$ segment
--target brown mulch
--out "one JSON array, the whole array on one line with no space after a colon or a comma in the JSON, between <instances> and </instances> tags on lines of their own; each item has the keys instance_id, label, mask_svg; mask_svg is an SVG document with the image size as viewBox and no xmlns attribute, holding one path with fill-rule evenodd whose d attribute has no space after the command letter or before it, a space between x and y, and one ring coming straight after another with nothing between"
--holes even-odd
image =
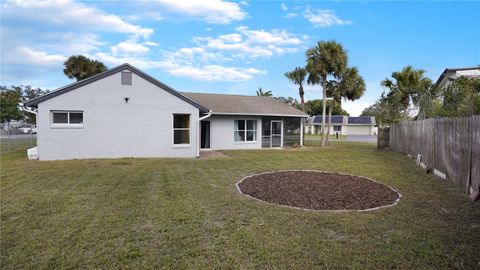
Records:
<instances>
[{"instance_id":1,"label":"brown mulch","mask_svg":"<svg viewBox=\"0 0 480 270\"><path fill-rule=\"evenodd\" d=\"M318 210L362 210L392 204L399 198L399 194L387 186L364 178L333 173L327 173L307 171L286 171L284 172L276 172L252 176L245 179L238 185L242 193L246 194L266 202L289 206Z\"/></svg>"}]
</instances>

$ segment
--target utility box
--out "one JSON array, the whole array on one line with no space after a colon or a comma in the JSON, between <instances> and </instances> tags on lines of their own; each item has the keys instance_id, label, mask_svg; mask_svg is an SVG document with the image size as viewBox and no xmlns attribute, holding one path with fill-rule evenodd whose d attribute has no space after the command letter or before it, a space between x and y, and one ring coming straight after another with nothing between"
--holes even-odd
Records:
<instances>
[{"instance_id":1,"label":"utility box","mask_svg":"<svg viewBox=\"0 0 480 270\"><path fill-rule=\"evenodd\" d=\"M32 148L31 148L27 150L27 155L29 160L37 160L39 158L38 155L38 148L36 147Z\"/></svg>"}]
</instances>

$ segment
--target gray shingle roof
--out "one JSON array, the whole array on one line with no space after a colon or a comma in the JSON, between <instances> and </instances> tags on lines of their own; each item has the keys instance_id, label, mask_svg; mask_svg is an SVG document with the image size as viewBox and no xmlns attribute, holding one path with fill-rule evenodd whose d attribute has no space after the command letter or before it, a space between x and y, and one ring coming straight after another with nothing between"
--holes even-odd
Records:
<instances>
[{"instance_id":1,"label":"gray shingle roof","mask_svg":"<svg viewBox=\"0 0 480 270\"><path fill-rule=\"evenodd\" d=\"M191 99L205 107L212 110L213 114L236 114L259 115L297 116L305 117L309 116L297 109L283 102L270 97L221 94L200 93L182 92L181 94Z\"/></svg>"},{"instance_id":2,"label":"gray shingle roof","mask_svg":"<svg viewBox=\"0 0 480 270\"><path fill-rule=\"evenodd\" d=\"M346 125L375 125L374 118L375 117L367 116L353 117L349 117L341 115L332 115L332 123L335 124L343 124L344 118L347 118ZM320 125L322 122L322 115L317 115L310 117L308 120L308 124L315 125ZM328 122L328 116L326 116L326 122Z\"/></svg>"}]
</instances>

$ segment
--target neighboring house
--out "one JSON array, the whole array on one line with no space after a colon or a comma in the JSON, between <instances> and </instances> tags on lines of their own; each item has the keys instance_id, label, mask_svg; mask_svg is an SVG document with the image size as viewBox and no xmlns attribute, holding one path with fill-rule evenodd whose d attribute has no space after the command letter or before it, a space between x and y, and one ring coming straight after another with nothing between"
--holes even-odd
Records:
<instances>
[{"instance_id":1,"label":"neighboring house","mask_svg":"<svg viewBox=\"0 0 480 270\"><path fill-rule=\"evenodd\" d=\"M435 83L435 86L439 86L441 88L447 87L450 83L454 81L458 78L462 76L471 77L480 77L480 66L475 67L455 68L446 68Z\"/></svg>"},{"instance_id":2,"label":"neighboring house","mask_svg":"<svg viewBox=\"0 0 480 270\"><path fill-rule=\"evenodd\" d=\"M303 127L301 119L308 117L303 112L270 97L187 93L181 93L128 64L124 64L81 81L66 86L25 103L26 106L37 108L37 126L38 130L37 145L39 160L134 157L197 157L201 149L255 149L281 147L291 144L303 144L301 133Z\"/></svg>"},{"instance_id":3,"label":"neighboring house","mask_svg":"<svg viewBox=\"0 0 480 270\"><path fill-rule=\"evenodd\" d=\"M332 124L330 128L330 134L335 134L338 132L339 135L376 135L375 121L375 117L369 116L352 117L340 115L332 115ZM305 125L307 134L321 134L322 119L322 115L316 115L308 118ZM327 115L325 125L328 126L328 117Z\"/></svg>"}]
</instances>

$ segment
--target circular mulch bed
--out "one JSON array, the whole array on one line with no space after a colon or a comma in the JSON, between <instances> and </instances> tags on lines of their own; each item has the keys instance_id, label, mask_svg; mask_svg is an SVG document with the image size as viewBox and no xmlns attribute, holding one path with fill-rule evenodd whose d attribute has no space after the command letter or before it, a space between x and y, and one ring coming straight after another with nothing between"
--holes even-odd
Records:
<instances>
[{"instance_id":1,"label":"circular mulch bed","mask_svg":"<svg viewBox=\"0 0 480 270\"><path fill-rule=\"evenodd\" d=\"M314 171L282 171L276 172L263 173L250 176L244 178L236 184L240 192L265 202L306 209L321 210L352 210L365 211L377 209L383 207L396 205L400 199L401 195L395 190L389 186L366 178L343 174Z\"/></svg>"}]
</instances>

